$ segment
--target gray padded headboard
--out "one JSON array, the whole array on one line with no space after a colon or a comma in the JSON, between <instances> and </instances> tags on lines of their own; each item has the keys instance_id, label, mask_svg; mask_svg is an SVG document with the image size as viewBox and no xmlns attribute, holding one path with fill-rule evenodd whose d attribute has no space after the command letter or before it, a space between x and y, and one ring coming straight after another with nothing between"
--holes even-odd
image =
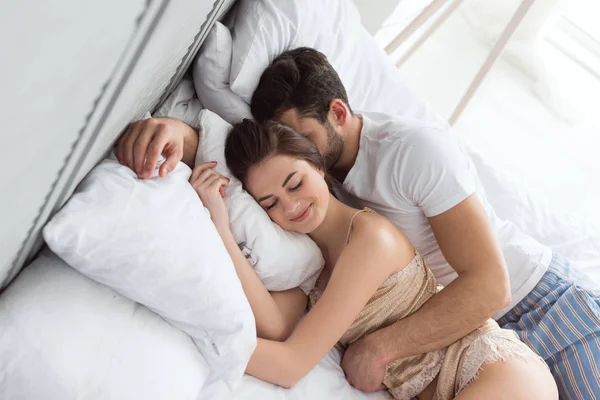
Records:
<instances>
[{"instance_id":1,"label":"gray padded headboard","mask_svg":"<svg viewBox=\"0 0 600 400\"><path fill-rule=\"evenodd\" d=\"M0 66L0 104L2 151L0 164L0 289L5 287L42 244L40 232L48 218L62 206L85 175L105 155L127 123L154 109L181 79L213 23L222 16L235 0L151 0L84 2L73 0L60 0L52 2L10 2L2 6L0 14L0 52L3 60Z\"/></svg>"}]
</instances>

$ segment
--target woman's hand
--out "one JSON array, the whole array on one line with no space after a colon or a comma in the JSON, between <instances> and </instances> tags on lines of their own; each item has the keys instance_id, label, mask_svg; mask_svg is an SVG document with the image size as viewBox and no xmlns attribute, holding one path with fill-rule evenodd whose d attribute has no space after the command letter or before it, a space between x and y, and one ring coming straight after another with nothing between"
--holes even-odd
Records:
<instances>
[{"instance_id":1,"label":"woman's hand","mask_svg":"<svg viewBox=\"0 0 600 400\"><path fill-rule=\"evenodd\" d=\"M226 232L229 228L229 218L226 206L224 200L224 189L229 183L229 179L212 170L218 163L212 162L195 167L191 176L190 181L192 186L198 194L203 204L209 211L213 222L219 233Z\"/></svg>"}]
</instances>

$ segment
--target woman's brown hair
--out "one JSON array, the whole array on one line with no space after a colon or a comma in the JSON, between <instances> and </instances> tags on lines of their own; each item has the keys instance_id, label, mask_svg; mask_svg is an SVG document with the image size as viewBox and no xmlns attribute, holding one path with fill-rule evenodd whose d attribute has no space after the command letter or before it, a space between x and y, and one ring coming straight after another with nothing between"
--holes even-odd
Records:
<instances>
[{"instance_id":1,"label":"woman's brown hair","mask_svg":"<svg viewBox=\"0 0 600 400\"><path fill-rule=\"evenodd\" d=\"M304 136L290 128L273 121L269 121L262 123L245 118L241 123L234 125L227 138L225 146L225 156L228 167L234 176L245 186L250 168L275 155L286 155L301 159L324 171L324 161L316 145Z\"/></svg>"}]
</instances>

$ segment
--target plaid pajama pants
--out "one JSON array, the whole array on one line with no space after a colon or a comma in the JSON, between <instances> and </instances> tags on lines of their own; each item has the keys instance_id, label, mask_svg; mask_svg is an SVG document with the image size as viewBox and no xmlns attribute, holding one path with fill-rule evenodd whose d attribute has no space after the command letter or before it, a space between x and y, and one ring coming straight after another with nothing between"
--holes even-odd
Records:
<instances>
[{"instance_id":1,"label":"plaid pajama pants","mask_svg":"<svg viewBox=\"0 0 600 400\"><path fill-rule=\"evenodd\" d=\"M572 267L560 257L554 256L548 270L530 294L497 322L503 327L516 332L522 340L541 356L548 364L558 385L561 400L589 400L600 399L600 295L591 288L586 287L586 277Z\"/></svg>"}]
</instances>

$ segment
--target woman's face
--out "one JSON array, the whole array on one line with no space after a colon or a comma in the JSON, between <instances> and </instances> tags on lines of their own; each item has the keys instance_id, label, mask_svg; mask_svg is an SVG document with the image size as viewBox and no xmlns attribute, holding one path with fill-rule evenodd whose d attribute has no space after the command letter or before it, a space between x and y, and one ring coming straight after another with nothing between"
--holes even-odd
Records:
<instances>
[{"instance_id":1,"label":"woman's face","mask_svg":"<svg viewBox=\"0 0 600 400\"><path fill-rule=\"evenodd\" d=\"M285 230L303 233L309 233L315 230L321 223L326 215L329 199L329 191L324 177L324 173L306 161L294 157L283 155L275 155L252 167L249 171L246 184L248 191L267 212L271 219Z\"/></svg>"}]
</instances>

